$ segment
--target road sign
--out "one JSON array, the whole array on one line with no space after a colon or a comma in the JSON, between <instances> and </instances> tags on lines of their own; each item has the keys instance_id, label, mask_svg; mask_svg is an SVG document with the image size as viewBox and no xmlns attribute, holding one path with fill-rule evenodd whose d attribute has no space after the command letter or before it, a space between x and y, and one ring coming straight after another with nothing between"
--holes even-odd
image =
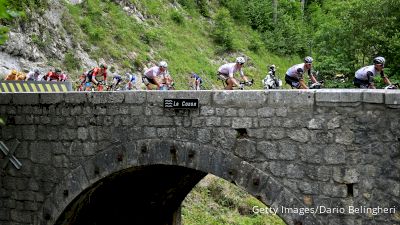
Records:
<instances>
[{"instance_id":1,"label":"road sign","mask_svg":"<svg viewBox=\"0 0 400 225\"><path fill-rule=\"evenodd\" d=\"M198 99L164 99L164 108L179 109L195 109L199 108L199 104Z\"/></svg>"}]
</instances>

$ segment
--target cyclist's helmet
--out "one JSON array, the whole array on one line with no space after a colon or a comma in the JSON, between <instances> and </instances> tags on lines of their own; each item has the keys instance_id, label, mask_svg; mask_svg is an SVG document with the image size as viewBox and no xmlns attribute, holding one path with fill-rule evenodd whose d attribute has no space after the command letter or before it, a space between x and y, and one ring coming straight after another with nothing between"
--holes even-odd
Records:
<instances>
[{"instance_id":1,"label":"cyclist's helmet","mask_svg":"<svg viewBox=\"0 0 400 225\"><path fill-rule=\"evenodd\" d=\"M163 61L160 61L159 63L159 67L167 68L168 66L167 62Z\"/></svg>"},{"instance_id":2,"label":"cyclist's helmet","mask_svg":"<svg viewBox=\"0 0 400 225\"><path fill-rule=\"evenodd\" d=\"M273 63L269 68L269 69L274 71L276 67Z\"/></svg>"},{"instance_id":3,"label":"cyclist's helmet","mask_svg":"<svg viewBox=\"0 0 400 225\"><path fill-rule=\"evenodd\" d=\"M13 69L11 72L12 75L16 75L17 74L17 70Z\"/></svg>"},{"instance_id":4,"label":"cyclist's helmet","mask_svg":"<svg viewBox=\"0 0 400 225\"><path fill-rule=\"evenodd\" d=\"M376 64L382 64L382 66L385 62L385 61L384 57L379 57L381 56L374 58L373 63Z\"/></svg>"},{"instance_id":5,"label":"cyclist's helmet","mask_svg":"<svg viewBox=\"0 0 400 225\"><path fill-rule=\"evenodd\" d=\"M56 73L61 73L61 69L57 68L55 70Z\"/></svg>"},{"instance_id":6,"label":"cyclist's helmet","mask_svg":"<svg viewBox=\"0 0 400 225\"><path fill-rule=\"evenodd\" d=\"M245 61L244 57L237 57L236 59L236 63L243 64L245 63Z\"/></svg>"},{"instance_id":7,"label":"cyclist's helmet","mask_svg":"<svg viewBox=\"0 0 400 225\"><path fill-rule=\"evenodd\" d=\"M37 69L34 69L34 73L36 74L40 74L40 73L39 69L35 68Z\"/></svg>"},{"instance_id":8,"label":"cyclist's helmet","mask_svg":"<svg viewBox=\"0 0 400 225\"><path fill-rule=\"evenodd\" d=\"M313 62L313 58L309 56L308 56L304 58L304 62L307 63L312 63Z\"/></svg>"},{"instance_id":9,"label":"cyclist's helmet","mask_svg":"<svg viewBox=\"0 0 400 225\"><path fill-rule=\"evenodd\" d=\"M107 65L103 63L101 65L100 63L100 68L107 69Z\"/></svg>"}]
</instances>

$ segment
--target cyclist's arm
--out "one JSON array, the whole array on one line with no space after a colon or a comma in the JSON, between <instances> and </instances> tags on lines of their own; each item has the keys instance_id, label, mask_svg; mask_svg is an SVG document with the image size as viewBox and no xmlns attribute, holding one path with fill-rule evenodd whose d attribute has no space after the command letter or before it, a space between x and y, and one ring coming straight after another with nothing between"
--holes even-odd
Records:
<instances>
[{"instance_id":1,"label":"cyclist's arm","mask_svg":"<svg viewBox=\"0 0 400 225\"><path fill-rule=\"evenodd\" d=\"M301 78L300 80L299 78L300 89L309 89L307 85L305 83L303 78Z\"/></svg>"},{"instance_id":2,"label":"cyclist's arm","mask_svg":"<svg viewBox=\"0 0 400 225\"><path fill-rule=\"evenodd\" d=\"M386 85L391 85L391 83L387 76L384 75L384 71L382 70L380 74L383 80Z\"/></svg>"},{"instance_id":3,"label":"cyclist's arm","mask_svg":"<svg viewBox=\"0 0 400 225\"><path fill-rule=\"evenodd\" d=\"M375 84L374 86L373 73L370 71L368 71L367 74L367 78L369 83L368 88L371 89L376 89Z\"/></svg>"},{"instance_id":4,"label":"cyclist's arm","mask_svg":"<svg viewBox=\"0 0 400 225\"><path fill-rule=\"evenodd\" d=\"M98 83L99 83L95 77L96 77L93 73L91 81L96 85L98 85Z\"/></svg>"},{"instance_id":5,"label":"cyclist's arm","mask_svg":"<svg viewBox=\"0 0 400 225\"><path fill-rule=\"evenodd\" d=\"M317 83L318 82L314 75L312 74L310 70L309 69L308 74L310 79L312 83Z\"/></svg>"},{"instance_id":6,"label":"cyclist's arm","mask_svg":"<svg viewBox=\"0 0 400 225\"><path fill-rule=\"evenodd\" d=\"M305 83L303 77L303 73L304 73L303 69L299 68L300 69L297 69L298 76L300 87L300 89L308 89L308 87Z\"/></svg>"},{"instance_id":7,"label":"cyclist's arm","mask_svg":"<svg viewBox=\"0 0 400 225\"><path fill-rule=\"evenodd\" d=\"M241 78L246 82L250 81L249 80L247 76L246 77L242 69L240 69L240 72L239 70Z\"/></svg>"},{"instance_id":8,"label":"cyclist's arm","mask_svg":"<svg viewBox=\"0 0 400 225\"><path fill-rule=\"evenodd\" d=\"M105 85L107 85L107 72L104 71L103 73L103 77Z\"/></svg>"}]
</instances>

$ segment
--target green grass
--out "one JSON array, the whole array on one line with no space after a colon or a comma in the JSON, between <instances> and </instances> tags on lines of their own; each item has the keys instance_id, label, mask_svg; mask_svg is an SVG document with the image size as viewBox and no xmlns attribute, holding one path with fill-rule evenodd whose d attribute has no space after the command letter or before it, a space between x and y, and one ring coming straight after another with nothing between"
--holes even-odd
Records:
<instances>
[{"instance_id":1,"label":"green grass","mask_svg":"<svg viewBox=\"0 0 400 225\"><path fill-rule=\"evenodd\" d=\"M169 65L169 70L175 81L177 89L187 89L188 78L189 72L195 72L201 75L205 81L205 89L222 88L222 84L216 80L216 72L219 66L227 62L233 62L236 57L244 55L249 59L244 68L245 73L256 81L252 89L262 89L261 80L266 76L268 64L275 64L278 68L278 75L282 78L288 67L302 61L298 59L282 58L268 52L257 32L244 25L234 25L232 33L233 41L233 50L226 52L219 51L220 46L216 45L211 34L213 27L212 19L203 17L197 9L182 7L172 9L169 1L165 0L133 1L137 9L141 10L147 19L142 23L138 22L123 11L121 7L110 1L89 0L80 5L67 5L69 11L63 16L64 25L68 33L73 33L74 43L79 43L93 59L99 60L103 59L117 68L120 73L132 68L141 71L145 65L154 64L161 60L166 60ZM216 3L211 1L208 12L212 18L218 10ZM82 70L68 71L76 78Z\"/></svg>"},{"instance_id":2,"label":"green grass","mask_svg":"<svg viewBox=\"0 0 400 225\"><path fill-rule=\"evenodd\" d=\"M214 176L208 175L192 190L183 202L182 213L182 224L185 225L239 225L283 225L285 224L277 215L257 214L252 213L253 206L266 207L264 204L241 189L234 185L224 180Z\"/></svg>"}]
</instances>

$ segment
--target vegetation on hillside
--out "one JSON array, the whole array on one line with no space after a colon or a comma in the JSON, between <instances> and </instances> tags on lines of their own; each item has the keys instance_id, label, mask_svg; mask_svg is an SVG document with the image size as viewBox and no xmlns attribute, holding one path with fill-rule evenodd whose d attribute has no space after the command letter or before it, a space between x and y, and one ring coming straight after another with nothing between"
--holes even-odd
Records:
<instances>
[{"instance_id":1,"label":"vegetation on hillside","mask_svg":"<svg viewBox=\"0 0 400 225\"><path fill-rule=\"evenodd\" d=\"M177 89L187 89L188 74L193 71L200 74L205 81L204 85L206 89L222 86L222 83L217 81L216 72L219 66L227 62L233 62L236 57L245 56L248 60L245 71L249 76L260 82L256 83L255 88L261 88L261 79L265 76L267 65L275 63L279 65L278 72L282 75L287 67L299 61L279 57L271 54L266 50L259 33L245 24L238 24L231 18L228 9L220 8L218 2L214 1L177 1L182 4L177 4L172 1L131 1L146 19L142 23L132 16L128 16L121 6L111 1L89 0L80 5L67 5L68 11L63 16L64 26L68 33L74 34L74 43L79 44L96 60L102 58L118 67L120 72L131 70L143 71L144 66L149 66L161 60L166 60L169 65L169 69L177 84ZM74 60L69 60L64 63L70 70L80 66L73 64Z\"/></svg>"},{"instance_id":2,"label":"vegetation on hillside","mask_svg":"<svg viewBox=\"0 0 400 225\"><path fill-rule=\"evenodd\" d=\"M259 214L253 213L252 209L255 205L259 208L265 208L266 206L258 200L234 185L220 178L208 174L188 195L185 199L182 205L182 224L187 225L242 225L285 225L284 221L275 215L265 214Z\"/></svg>"},{"instance_id":3,"label":"vegetation on hillside","mask_svg":"<svg viewBox=\"0 0 400 225\"><path fill-rule=\"evenodd\" d=\"M387 61L385 71L393 82L400 82L400 38L400 2L393 0L274 0L270 1L260 0L152 0L146 1L132 0L128 1L108 0L85 0L82 4L74 5L64 3L68 9L63 16L64 27L73 38L75 46L80 45L93 58L98 60L103 59L120 70L143 70L144 66L162 60L168 61L171 73L177 82L177 89L187 89L187 74L193 71L203 76L206 81L205 88L222 85L216 80L215 74L218 67L225 62L231 62L238 56L244 56L248 58L245 70L250 76L259 81L265 76L267 65L276 63L281 79L289 66L300 62L305 55L312 55L315 60L314 66L329 87L351 87L351 81L355 71L362 66L371 64L372 58L379 55L385 57ZM46 0L8 1L0 0L0 17L4 17L10 10L5 11L5 6L14 10L22 10L30 14L36 9L40 11L51 8ZM69 72L85 70L75 57L75 48L64 52L65 58L63 63ZM144 21L135 19L135 15L126 12L120 4L128 5L144 15ZM340 83L335 81L336 74L344 74L348 82ZM2 38L6 28L2 27L0 33ZM261 88L261 81L256 83L255 88ZM20 18L25 21L29 16Z\"/></svg>"}]
</instances>

